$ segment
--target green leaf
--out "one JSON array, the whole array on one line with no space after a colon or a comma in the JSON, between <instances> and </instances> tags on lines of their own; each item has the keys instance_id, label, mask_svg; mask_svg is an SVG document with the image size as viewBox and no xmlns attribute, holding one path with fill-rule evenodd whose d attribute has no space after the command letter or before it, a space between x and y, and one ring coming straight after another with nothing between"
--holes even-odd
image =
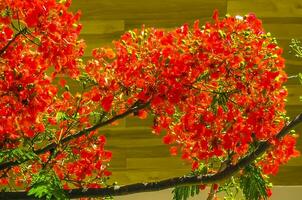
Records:
<instances>
[{"instance_id":1,"label":"green leaf","mask_svg":"<svg viewBox=\"0 0 302 200\"><path fill-rule=\"evenodd\" d=\"M302 46L300 41L295 39L292 39L291 44L289 46L293 50L289 52L292 53L292 51L294 52L296 57L301 58L302 58Z\"/></svg>"},{"instance_id":2,"label":"green leaf","mask_svg":"<svg viewBox=\"0 0 302 200\"><path fill-rule=\"evenodd\" d=\"M266 190L268 187L269 183L267 180L266 181L262 175L261 170L257 167L253 165L248 165L244 170L244 174L240 177L239 184L240 182L240 187L246 199L251 200L268 199L268 194L267 196Z\"/></svg>"},{"instance_id":3,"label":"green leaf","mask_svg":"<svg viewBox=\"0 0 302 200\"><path fill-rule=\"evenodd\" d=\"M67 85L65 85L64 88L66 91L70 91L70 87Z\"/></svg>"},{"instance_id":4,"label":"green leaf","mask_svg":"<svg viewBox=\"0 0 302 200\"><path fill-rule=\"evenodd\" d=\"M238 196L237 196L240 190L239 185L238 179L233 177L229 178L231 179L226 180L226 182L222 185L220 185L218 190L217 193L224 192L224 200L231 200L238 199Z\"/></svg>"},{"instance_id":5,"label":"green leaf","mask_svg":"<svg viewBox=\"0 0 302 200\"><path fill-rule=\"evenodd\" d=\"M217 104L218 100L217 95L214 95L210 106L214 113L216 114L217 112Z\"/></svg>"},{"instance_id":6,"label":"green leaf","mask_svg":"<svg viewBox=\"0 0 302 200\"><path fill-rule=\"evenodd\" d=\"M300 82L302 85L302 73L299 73L298 76Z\"/></svg>"},{"instance_id":7,"label":"green leaf","mask_svg":"<svg viewBox=\"0 0 302 200\"><path fill-rule=\"evenodd\" d=\"M99 121L101 116L101 113L96 111L94 111L89 114L92 121L95 123Z\"/></svg>"},{"instance_id":8,"label":"green leaf","mask_svg":"<svg viewBox=\"0 0 302 200\"><path fill-rule=\"evenodd\" d=\"M58 112L56 115L56 121L58 122L63 121L68 119L68 117L66 113L62 112Z\"/></svg>"},{"instance_id":9,"label":"green leaf","mask_svg":"<svg viewBox=\"0 0 302 200\"><path fill-rule=\"evenodd\" d=\"M9 151L4 151L0 152L0 163L4 162L8 160L15 160L20 163L25 162L23 161L30 160L39 159L39 157L32 151L25 150L20 148L16 148L18 149L7 150Z\"/></svg>"},{"instance_id":10,"label":"green leaf","mask_svg":"<svg viewBox=\"0 0 302 200\"><path fill-rule=\"evenodd\" d=\"M203 175L208 173L208 169L207 165L203 164L205 163L200 162L199 165L198 169L196 169L193 173L193 175Z\"/></svg>"},{"instance_id":11,"label":"green leaf","mask_svg":"<svg viewBox=\"0 0 302 200\"><path fill-rule=\"evenodd\" d=\"M88 74L84 72L83 71L78 79L77 79L81 84L84 90L85 89L86 89L87 86L92 85L90 86L94 85L97 85L97 82L88 75Z\"/></svg>"},{"instance_id":12,"label":"green leaf","mask_svg":"<svg viewBox=\"0 0 302 200\"><path fill-rule=\"evenodd\" d=\"M111 196L107 196L103 198L105 199L103 200L111 200L115 199Z\"/></svg>"},{"instance_id":13,"label":"green leaf","mask_svg":"<svg viewBox=\"0 0 302 200\"><path fill-rule=\"evenodd\" d=\"M30 189L30 192L29 190L28 195L32 195L38 198L40 198L46 195L47 195L48 191L47 187L43 185L39 186L35 186L37 187Z\"/></svg>"},{"instance_id":14,"label":"green leaf","mask_svg":"<svg viewBox=\"0 0 302 200\"><path fill-rule=\"evenodd\" d=\"M219 106L221 106L224 111L227 112L228 110L228 108L226 104L228 102L229 96L232 93L228 92L213 92L213 98L211 104L211 108L216 115L218 107Z\"/></svg>"},{"instance_id":15,"label":"green leaf","mask_svg":"<svg viewBox=\"0 0 302 200\"><path fill-rule=\"evenodd\" d=\"M199 76L196 80L196 82L199 82L203 80L207 80L209 77L209 72L207 69L204 73Z\"/></svg>"},{"instance_id":16,"label":"green leaf","mask_svg":"<svg viewBox=\"0 0 302 200\"><path fill-rule=\"evenodd\" d=\"M53 171L50 171L42 170L37 174L33 175L32 183L31 184L30 189L28 192L28 196L33 196L37 198L41 198L49 200L52 199L58 199L62 200L67 199L67 198L61 185L61 183L59 179Z\"/></svg>"},{"instance_id":17,"label":"green leaf","mask_svg":"<svg viewBox=\"0 0 302 200\"><path fill-rule=\"evenodd\" d=\"M200 190L199 189L199 185L193 185L191 186L181 186L175 187L172 191L173 196L173 200L187 200L190 196L192 197L199 194Z\"/></svg>"},{"instance_id":18,"label":"green leaf","mask_svg":"<svg viewBox=\"0 0 302 200\"><path fill-rule=\"evenodd\" d=\"M220 30L218 30L218 32L221 38L225 38L226 37L226 33L224 31Z\"/></svg>"},{"instance_id":19,"label":"green leaf","mask_svg":"<svg viewBox=\"0 0 302 200\"><path fill-rule=\"evenodd\" d=\"M132 39L135 40L136 38L137 37L135 32L130 30L131 31L127 31L130 33Z\"/></svg>"},{"instance_id":20,"label":"green leaf","mask_svg":"<svg viewBox=\"0 0 302 200\"><path fill-rule=\"evenodd\" d=\"M0 14L2 18L3 17L7 17L11 15L12 13L11 8L10 10L7 6L7 8L2 10Z\"/></svg>"}]
</instances>

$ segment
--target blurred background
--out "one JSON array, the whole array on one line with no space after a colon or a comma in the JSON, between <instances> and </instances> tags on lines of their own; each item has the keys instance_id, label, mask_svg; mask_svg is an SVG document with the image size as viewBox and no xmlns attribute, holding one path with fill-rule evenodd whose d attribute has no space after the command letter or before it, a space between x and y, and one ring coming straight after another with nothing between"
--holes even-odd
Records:
<instances>
[{"instance_id":1,"label":"blurred background","mask_svg":"<svg viewBox=\"0 0 302 200\"><path fill-rule=\"evenodd\" d=\"M298 39L302 40L302 0L151 0L147 1L143 0L73 0L72 10L82 10L82 16L81 21L84 26L81 37L86 40L87 46L85 55L85 59L89 59L93 48L100 47L112 47L112 41L117 39L126 31L130 29L139 28L144 24L148 27L164 28L169 29L180 26L185 23L192 24L195 20L199 19L201 24L211 20L212 14L214 9L218 9L221 17L227 14L236 15L245 15L252 12L262 20L265 30L277 38L278 44L283 48L286 61L286 70L289 76L295 75L302 71L302 59L297 59L293 54L289 54L290 49L289 46L292 38ZM108 140L106 149L113 151L113 158L109 168L113 173L111 179L119 184L127 184L136 182L153 181L183 175L189 172L191 168L190 164L186 163L179 158L170 156L168 147L162 143L161 137L151 134L152 119L142 120L130 117L121 121L118 126L101 129L100 132L105 134ZM302 156L291 160L286 166L281 167L277 176L273 176L272 180L275 185L302 185ZM299 101L299 96L302 96L302 87L297 79L290 79L286 85L289 92L287 107L288 115L292 118L302 111L302 102ZM298 141L298 149L302 151L302 134ZM295 130L301 134L302 132L302 124ZM295 199L293 198L280 198L282 190L278 190L280 199ZM163 197L158 198L153 195L152 199L167 199ZM138 196L137 199L143 198L143 196ZM132 199L129 197L122 199ZM291 193L288 189L287 194Z\"/></svg>"}]
</instances>

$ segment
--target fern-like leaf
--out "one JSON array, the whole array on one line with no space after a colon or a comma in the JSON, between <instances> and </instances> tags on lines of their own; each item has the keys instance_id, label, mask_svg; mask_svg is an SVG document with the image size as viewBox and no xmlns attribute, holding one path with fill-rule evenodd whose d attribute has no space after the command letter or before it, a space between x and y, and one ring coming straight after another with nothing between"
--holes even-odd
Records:
<instances>
[{"instance_id":1,"label":"fern-like leaf","mask_svg":"<svg viewBox=\"0 0 302 200\"><path fill-rule=\"evenodd\" d=\"M268 184L269 184L267 180L264 179L259 168L253 165L250 165L245 168L244 173L240 178L239 184L246 199L251 200L255 200L264 199L264 200L268 199L268 196L266 191L267 189Z\"/></svg>"},{"instance_id":2,"label":"fern-like leaf","mask_svg":"<svg viewBox=\"0 0 302 200\"><path fill-rule=\"evenodd\" d=\"M190 196L192 197L199 194L199 185L193 185L191 186L179 186L174 188L172 192L173 194L173 200L187 200Z\"/></svg>"}]
</instances>

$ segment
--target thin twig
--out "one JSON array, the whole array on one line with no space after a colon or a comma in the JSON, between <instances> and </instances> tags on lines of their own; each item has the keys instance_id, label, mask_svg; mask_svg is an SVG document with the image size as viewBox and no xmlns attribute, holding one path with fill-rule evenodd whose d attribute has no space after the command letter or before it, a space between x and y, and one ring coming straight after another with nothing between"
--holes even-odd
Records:
<instances>
[{"instance_id":1,"label":"thin twig","mask_svg":"<svg viewBox=\"0 0 302 200\"><path fill-rule=\"evenodd\" d=\"M36 37L32 35L29 29L25 29L27 30L23 32L22 35L23 36L29 41L34 44L38 46L40 46L40 44L36 42L32 39L29 38L26 34L30 35L31 37L35 39ZM12 23L11 22L12 27L17 31L21 30L19 29ZM20 23L19 26L20 28Z\"/></svg>"},{"instance_id":2,"label":"thin twig","mask_svg":"<svg viewBox=\"0 0 302 200\"><path fill-rule=\"evenodd\" d=\"M90 127L84 129L72 135L70 135L61 140L60 145L64 144L71 141L72 140L80 137L92 131L96 130L101 127L103 127L112 123L129 115L130 114L146 107L150 104L148 102L136 106L129 109L123 113L115 116L105 121L100 121L94 125ZM55 143L51 143L45 147L34 151L35 154L38 155L54 150L59 144ZM0 170L13 167L18 165L29 160L30 159L25 159L21 162L17 160L15 161L11 161L4 163L0 164Z\"/></svg>"},{"instance_id":3,"label":"thin twig","mask_svg":"<svg viewBox=\"0 0 302 200\"><path fill-rule=\"evenodd\" d=\"M215 196L216 191L215 191L214 187L216 186L214 186L215 184L214 182L211 186L209 194L207 198L207 200L213 200Z\"/></svg>"},{"instance_id":4,"label":"thin twig","mask_svg":"<svg viewBox=\"0 0 302 200\"><path fill-rule=\"evenodd\" d=\"M208 194L207 200L213 200L215 197L217 190L215 188L215 184L217 183L212 183L210 189L209 196ZM223 171L227 166L231 163L229 158L227 159L221 163L221 164L218 171L219 172Z\"/></svg>"},{"instance_id":5,"label":"thin twig","mask_svg":"<svg viewBox=\"0 0 302 200\"><path fill-rule=\"evenodd\" d=\"M25 26L24 28L14 35L14 36L0 51L0 56L4 53L11 44L21 35L25 32L26 32L27 28Z\"/></svg>"},{"instance_id":6,"label":"thin twig","mask_svg":"<svg viewBox=\"0 0 302 200\"><path fill-rule=\"evenodd\" d=\"M298 75L291 75L293 76L288 76L288 79L297 78L298 78Z\"/></svg>"}]
</instances>

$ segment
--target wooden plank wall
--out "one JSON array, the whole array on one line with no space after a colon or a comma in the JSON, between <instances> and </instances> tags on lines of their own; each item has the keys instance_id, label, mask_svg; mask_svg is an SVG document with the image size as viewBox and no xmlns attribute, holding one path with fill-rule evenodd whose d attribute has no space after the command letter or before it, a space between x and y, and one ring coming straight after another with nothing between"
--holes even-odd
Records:
<instances>
[{"instance_id":1,"label":"wooden plank wall","mask_svg":"<svg viewBox=\"0 0 302 200\"><path fill-rule=\"evenodd\" d=\"M252 12L262 19L265 29L270 32L278 39L280 45L284 50L284 56L286 59L287 71L290 76L302 71L302 60L296 59L293 55L289 54L289 45L291 38L296 38L302 40L302 0L296 0L188 0L153 0L149 1L135 0L91 0L87 1L77 0L73 0L73 10L82 10L82 21L84 28L81 36L87 41L87 47L85 55L86 59L90 58L90 53L93 48L100 47L112 46L112 40L118 39L122 33L130 29L139 28L143 25L164 28L170 28L182 25L184 23L192 23L195 19L200 19L201 24L210 20L214 9L218 9L222 17L227 13L234 15L243 15ZM113 158L110 168L113 172L112 180L122 184L144 181L152 181L175 176L182 175L190 171L190 166L177 157L170 157L167 146L162 144L160 137L152 135L150 128L152 124L152 119L141 121L130 117L121 121L117 127L109 127L100 131L108 137L108 143L107 148L113 152ZM272 179L275 184L288 185L293 185L302 184L302 158L301 157L291 161L289 164L281 168L279 174ZM299 101L299 95L302 95L301 88L297 80L290 79L287 84L289 95L287 106L288 114L292 117L302 111L302 105ZM302 138L300 137L298 144L300 150L302 150ZM302 133L301 125L297 132Z\"/></svg>"}]
</instances>

